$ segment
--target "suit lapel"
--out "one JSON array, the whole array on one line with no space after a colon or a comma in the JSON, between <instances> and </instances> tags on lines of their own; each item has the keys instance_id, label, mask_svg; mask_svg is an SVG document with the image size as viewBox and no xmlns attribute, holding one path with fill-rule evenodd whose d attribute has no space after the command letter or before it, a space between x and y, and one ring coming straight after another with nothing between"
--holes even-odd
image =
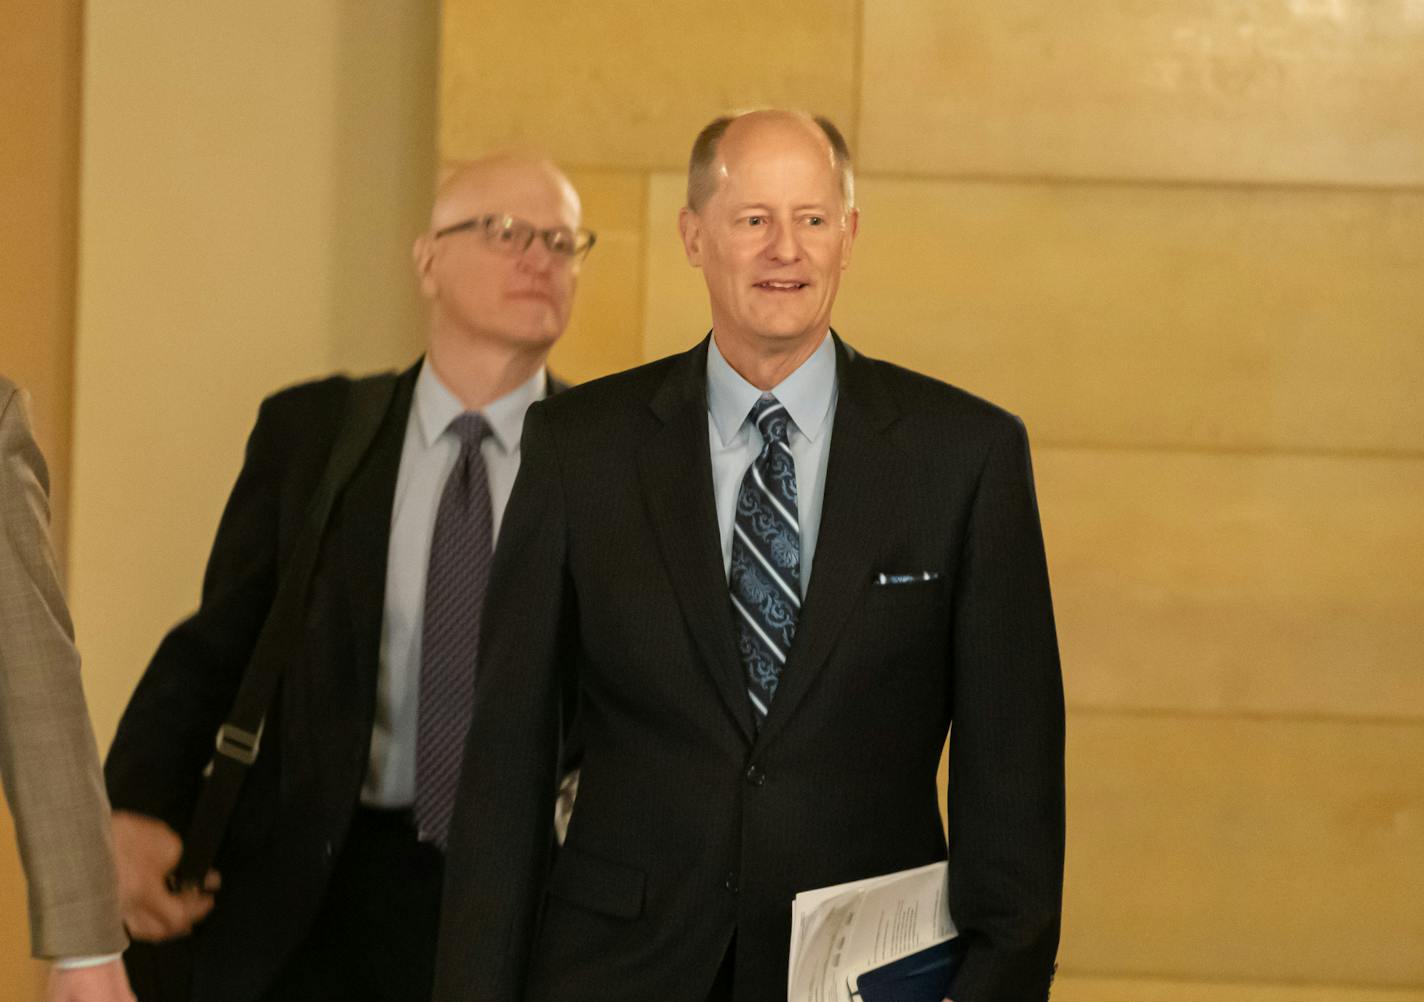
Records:
<instances>
[{"instance_id":1,"label":"suit lapel","mask_svg":"<svg viewBox=\"0 0 1424 1002\"><path fill-rule=\"evenodd\" d=\"M341 553L347 573L346 588L358 679L375 680L378 668L380 633L383 618L390 531L395 489L415 384L422 364L418 362L400 375L387 414L368 453L345 489L339 526ZM551 375L546 375L546 396L568 389L568 384Z\"/></svg>"},{"instance_id":2,"label":"suit lapel","mask_svg":"<svg viewBox=\"0 0 1424 1002\"><path fill-rule=\"evenodd\" d=\"M341 504L342 516L338 528L345 572L356 678L374 682L377 672L381 626L383 621L387 562L394 494L408 416L419 364L401 374L386 416L371 447L346 488Z\"/></svg>"},{"instance_id":3,"label":"suit lapel","mask_svg":"<svg viewBox=\"0 0 1424 1002\"><path fill-rule=\"evenodd\" d=\"M899 477L897 449L891 444L886 433L899 411L881 385L872 362L859 356L834 334L837 352L838 396L832 428L818 540L813 560L811 579L779 688L759 737L759 745L772 740L792 715L828 659L841 630L865 590L882 539L884 486Z\"/></svg>"},{"instance_id":4,"label":"suit lapel","mask_svg":"<svg viewBox=\"0 0 1424 1002\"><path fill-rule=\"evenodd\" d=\"M676 360L668 377L650 404L661 425L648 439L638 453L641 483L658 543L689 631L730 714L750 742L756 733L736 648L715 508L708 437L706 390L706 341Z\"/></svg>"}]
</instances>

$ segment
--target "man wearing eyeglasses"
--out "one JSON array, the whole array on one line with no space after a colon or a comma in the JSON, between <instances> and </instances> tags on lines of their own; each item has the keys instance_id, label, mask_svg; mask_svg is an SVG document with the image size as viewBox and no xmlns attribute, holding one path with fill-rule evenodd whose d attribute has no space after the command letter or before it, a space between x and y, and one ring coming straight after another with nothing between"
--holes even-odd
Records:
<instances>
[{"instance_id":1,"label":"man wearing eyeglasses","mask_svg":"<svg viewBox=\"0 0 1424 1002\"><path fill-rule=\"evenodd\" d=\"M545 161L504 155L465 166L440 186L428 230L414 242L414 269L430 307L429 344L424 359L396 378L378 428L330 512L298 621L301 625L214 868L203 885L173 891L165 884L177 863L215 737L230 708L343 425L352 381L339 376L282 390L263 403L213 547L199 610L165 637L123 716L106 766L126 923L133 938L153 942L189 937L149 953L148 977L133 979L144 1002L181 998L199 1002L426 1002L429 996L451 801L469 715L483 601L493 547L519 465L524 411L555 388L545 370L546 355L567 326L578 273L595 235L580 227L580 200L564 174Z\"/></svg>"}]
</instances>

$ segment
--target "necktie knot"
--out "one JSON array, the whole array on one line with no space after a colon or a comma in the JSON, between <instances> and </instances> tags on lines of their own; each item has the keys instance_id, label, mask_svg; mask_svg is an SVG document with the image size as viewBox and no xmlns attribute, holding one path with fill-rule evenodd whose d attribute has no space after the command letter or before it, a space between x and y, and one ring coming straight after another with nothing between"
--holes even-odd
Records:
<instances>
[{"instance_id":1,"label":"necktie knot","mask_svg":"<svg viewBox=\"0 0 1424 1002\"><path fill-rule=\"evenodd\" d=\"M467 411L454 418L446 428L459 439L463 448L478 449L483 440L491 434L491 430L483 415L475 411Z\"/></svg>"},{"instance_id":2,"label":"necktie knot","mask_svg":"<svg viewBox=\"0 0 1424 1002\"><path fill-rule=\"evenodd\" d=\"M767 445L788 443L789 430L789 416L784 406L770 393L759 398L752 408L749 416L758 429Z\"/></svg>"}]
</instances>

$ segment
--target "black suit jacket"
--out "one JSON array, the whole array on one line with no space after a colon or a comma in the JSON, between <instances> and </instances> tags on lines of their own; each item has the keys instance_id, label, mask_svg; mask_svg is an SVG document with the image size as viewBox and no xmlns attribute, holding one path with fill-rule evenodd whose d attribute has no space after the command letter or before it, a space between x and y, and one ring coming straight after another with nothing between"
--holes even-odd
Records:
<instances>
[{"instance_id":1,"label":"black suit jacket","mask_svg":"<svg viewBox=\"0 0 1424 1002\"><path fill-rule=\"evenodd\" d=\"M952 990L956 1002L1014 1002L1046 998L1059 934L1063 845L1063 699L1046 568L1024 429L1014 416L950 386L854 353L837 339L839 383L816 559L788 663L762 731L756 732L737 655L712 491L705 378L706 346L581 387L532 408L525 424L525 460L509 506L493 571L473 723L449 850L436 1002L703 1001L735 935L735 998L747 1002L785 997L792 897L801 891L950 858L950 911L971 948ZM584 751L580 793L564 846L549 869L547 813L558 771L560 689L569 674L576 678ZM948 847L937 808L935 771L951 723ZM880 586L877 575L927 572L932 580Z\"/></svg>"},{"instance_id":2,"label":"black suit jacket","mask_svg":"<svg viewBox=\"0 0 1424 1002\"><path fill-rule=\"evenodd\" d=\"M249 1002L262 992L311 927L355 809L367 768L374 715L391 511L418 365L401 374L376 437L334 506L321 545L304 614L307 629L290 656L264 732L261 754L246 779L217 863L224 880L216 908L193 935L193 1002ZM214 735L228 712L337 437L349 379L335 377L286 389L264 401L248 443L244 465L225 508L206 571L200 609L166 635L130 700L105 764L112 806L161 818L182 834L191 816L204 766L213 754Z\"/></svg>"}]
</instances>

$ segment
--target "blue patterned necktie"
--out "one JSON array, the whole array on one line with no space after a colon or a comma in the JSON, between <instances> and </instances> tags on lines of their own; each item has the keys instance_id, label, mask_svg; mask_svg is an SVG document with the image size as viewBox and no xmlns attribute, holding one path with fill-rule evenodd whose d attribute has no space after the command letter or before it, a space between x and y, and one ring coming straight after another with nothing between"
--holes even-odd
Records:
<instances>
[{"instance_id":1,"label":"blue patterned necktie","mask_svg":"<svg viewBox=\"0 0 1424 1002\"><path fill-rule=\"evenodd\" d=\"M801 602L800 573L800 541L794 460L788 442L789 414L773 395L765 394L753 407L749 416L761 434L764 445L745 475L738 494L734 521L729 584L740 657L745 668L748 693L759 727L767 715L792 644Z\"/></svg>"},{"instance_id":2,"label":"blue patterned necktie","mask_svg":"<svg viewBox=\"0 0 1424 1002\"><path fill-rule=\"evenodd\" d=\"M439 501L432 537L425 591L418 704L415 815L421 838L445 848L465 741L469 727L481 616L492 556L492 512L487 472L479 444L491 432L480 413L466 412L453 420L448 429L460 440L460 452L450 472Z\"/></svg>"}]
</instances>

